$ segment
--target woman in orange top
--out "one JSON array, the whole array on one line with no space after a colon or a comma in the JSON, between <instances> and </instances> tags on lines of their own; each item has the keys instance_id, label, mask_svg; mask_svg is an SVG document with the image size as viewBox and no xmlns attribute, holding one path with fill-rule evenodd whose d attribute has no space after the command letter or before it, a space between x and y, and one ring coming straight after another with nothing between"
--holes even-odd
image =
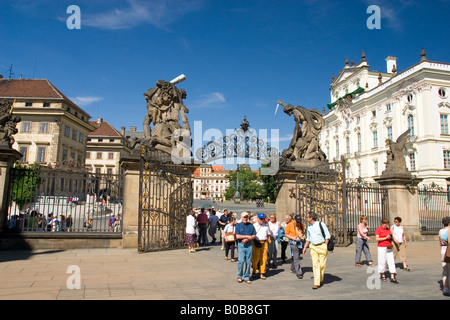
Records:
<instances>
[{"instance_id":1,"label":"woman in orange top","mask_svg":"<svg viewBox=\"0 0 450 320\"><path fill-rule=\"evenodd\" d=\"M289 240L289 245L291 253L292 259L291 268L291 272L295 273L298 279L302 279L303 275L302 270L300 264L300 256L302 251L303 245L303 240L305 240L306 236L304 231L304 227L302 223L302 219L300 215L296 215L293 221L288 224L285 230L285 235Z\"/></svg>"}]
</instances>

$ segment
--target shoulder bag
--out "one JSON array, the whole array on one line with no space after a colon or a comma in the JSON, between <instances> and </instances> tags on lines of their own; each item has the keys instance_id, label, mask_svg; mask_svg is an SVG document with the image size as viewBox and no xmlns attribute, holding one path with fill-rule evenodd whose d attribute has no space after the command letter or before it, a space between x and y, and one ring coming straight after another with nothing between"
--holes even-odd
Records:
<instances>
[{"instance_id":1,"label":"shoulder bag","mask_svg":"<svg viewBox=\"0 0 450 320\"><path fill-rule=\"evenodd\" d=\"M330 238L327 246L327 250L330 251L334 251L334 241L331 236ZM319 227L320 225L321 232L325 240L326 240L325 235L325 234L324 230L322 226L322 222L319 222Z\"/></svg>"}]
</instances>

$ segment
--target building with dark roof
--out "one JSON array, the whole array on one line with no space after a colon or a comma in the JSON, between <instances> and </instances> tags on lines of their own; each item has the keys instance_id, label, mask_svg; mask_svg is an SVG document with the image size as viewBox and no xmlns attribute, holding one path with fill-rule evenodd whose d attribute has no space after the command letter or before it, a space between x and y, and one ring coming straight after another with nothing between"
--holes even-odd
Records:
<instances>
[{"instance_id":1,"label":"building with dark roof","mask_svg":"<svg viewBox=\"0 0 450 320\"><path fill-rule=\"evenodd\" d=\"M36 163L44 165L55 165L63 162L70 157L79 165L84 165L85 160L87 137L95 128L89 123L90 115L78 106L46 79L5 79L0 76L0 99L6 99L14 102L12 114L21 117L21 121L18 125L18 133L14 136L15 140L13 147L23 154L22 163Z\"/></svg>"},{"instance_id":2,"label":"building with dark roof","mask_svg":"<svg viewBox=\"0 0 450 320\"><path fill-rule=\"evenodd\" d=\"M123 132L118 132L112 125L100 118L95 121L90 121L90 124L96 129L88 135L86 158L86 166L93 172L100 174L120 174L120 167L119 163L121 158L130 154L131 152L130 141L124 136Z\"/></svg>"}]
</instances>

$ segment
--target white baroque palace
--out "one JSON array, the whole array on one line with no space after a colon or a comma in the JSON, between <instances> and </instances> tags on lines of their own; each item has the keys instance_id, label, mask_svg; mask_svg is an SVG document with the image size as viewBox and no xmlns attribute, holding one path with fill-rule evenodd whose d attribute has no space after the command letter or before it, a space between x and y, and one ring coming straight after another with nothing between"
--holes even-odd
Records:
<instances>
[{"instance_id":1,"label":"white baroque palace","mask_svg":"<svg viewBox=\"0 0 450 320\"><path fill-rule=\"evenodd\" d=\"M413 176L423 179L421 185L430 185L434 183L448 190L450 189L450 133L449 128L450 106L450 63L429 61L423 49L418 63L397 74L396 58L391 56L387 58L387 72L370 71L363 51L361 62L357 65L348 63L332 81L330 89L332 103L328 104L329 111L324 117L326 124L320 135L321 147L330 162L338 160L343 156L346 160L346 178L355 180L360 177L369 182L373 182L386 169L387 150L386 139L396 140L401 134L410 129L410 138L404 151L407 165Z\"/></svg>"}]
</instances>

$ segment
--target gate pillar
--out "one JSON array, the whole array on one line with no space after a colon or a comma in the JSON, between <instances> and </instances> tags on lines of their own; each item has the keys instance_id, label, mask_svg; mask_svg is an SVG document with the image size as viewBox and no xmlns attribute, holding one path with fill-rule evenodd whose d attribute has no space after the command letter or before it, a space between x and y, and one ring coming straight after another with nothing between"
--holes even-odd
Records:
<instances>
[{"instance_id":1,"label":"gate pillar","mask_svg":"<svg viewBox=\"0 0 450 320\"><path fill-rule=\"evenodd\" d=\"M300 171L293 169L283 169L278 172L276 176L278 192L276 202L276 215L277 221L284 221L284 218L287 214L292 216L297 213L296 184L296 179Z\"/></svg>"},{"instance_id":2,"label":"gate pillar","mask_svg":"<svg viewBox=\"0 0 450 320\"><path fill-rule=\"evenodd\" d=\"M411 177L413 176L393 176L391 177L382 177L375 180L382 186L388 190L389 204L389 222L391 226L394 222L395 217L401 217L402 221L401 224L403 227L407 241L421 241L420 221L419 210L418 190L417 185L423 180Z\"/></svg>"},{"instance_id":3,"label":"gate pillar","mask_svg":"<svg viewBox=\"0 0 450 320\"><path fill-rule=\"evenodd\" d=\"M124 171L124 186L123 209L123 227L122 248L138 248L138 224L139 202L139 188L140 166L140 161L139 156L135 158L121 159L121 166Z\"/></svg>"},{"instance_id":4,"label":"gate pillar","mask_svg":"<svg viewBox=\"0 0 450 320\"><path fill-rule=\"evenodd\" d=\"M8 208L8 198L10 183L10 172L14 165L14 163L24 156L19 152L14 149L8 148L2 148L0 151L0 233L4 232Z\"/></svg>"}]
</instances>

